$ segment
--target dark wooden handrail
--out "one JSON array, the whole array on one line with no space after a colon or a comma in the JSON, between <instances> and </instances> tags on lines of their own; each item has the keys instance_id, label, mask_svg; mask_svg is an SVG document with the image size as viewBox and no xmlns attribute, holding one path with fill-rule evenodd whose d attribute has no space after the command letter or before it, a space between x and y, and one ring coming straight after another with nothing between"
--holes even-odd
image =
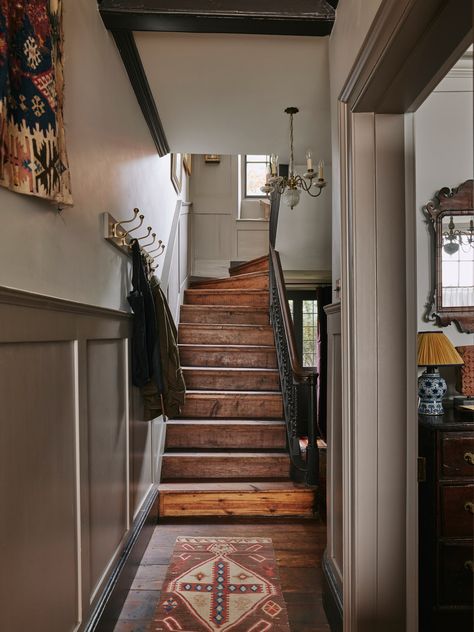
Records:
<instances>
[{"instance_id":1,"label":"dark wooden handrail","mask_svg":"<svg viewBox=\"0 0 474 632\"><path fill-rule=\"evenodd\" d=\"M280 257L278 253L270 243L270 256L275 277L274 279L279 298L284 328L288 349L293 378L296 383L302 383L313 377L317 376L317 370L303 367L298 353L292 318L287 297Z\"/></svg>"}]
</instances>

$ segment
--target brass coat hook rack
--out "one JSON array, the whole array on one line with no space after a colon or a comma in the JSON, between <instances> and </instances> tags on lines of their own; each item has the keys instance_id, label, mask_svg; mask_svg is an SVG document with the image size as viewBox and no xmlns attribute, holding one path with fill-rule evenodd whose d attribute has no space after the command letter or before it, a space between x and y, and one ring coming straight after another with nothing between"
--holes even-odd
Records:
<instances>
[{"instance_id":1,"label":"brass coat hook rack","mask_svg":"<svg viewBox=\"0 0 474 632\"><path fill-rule=\"evenodd\" d=\"M103 218L104 238L123 253L130 256L131 252L131 244L136 240L140 245L141 250L146 257L150 264L163 253L165 247L161 239L156 242L156 233L152 231L152 227L148 225L146 234L140 236L132 234L139 229L143 224L145 216L141 214L139 208L133 208L133 218L121 220L117 220L108 212L103 213ZM129 228L124 228L124 225L132 224L138 220L138 224ZM157 242L157 247L150 250L145 250L150 246L154 246ZM139 243L149 239L150 235L152 239L146 243ZM161 251L153 257L150 253ZM158 266L151 268L155 271Z\"/></svg>"}]
</instances>

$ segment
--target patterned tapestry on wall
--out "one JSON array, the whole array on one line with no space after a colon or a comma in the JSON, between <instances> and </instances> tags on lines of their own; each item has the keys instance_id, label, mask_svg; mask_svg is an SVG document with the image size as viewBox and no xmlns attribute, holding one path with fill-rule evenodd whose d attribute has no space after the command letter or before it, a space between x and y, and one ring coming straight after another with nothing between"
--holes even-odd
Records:
<instances>
[{"instance_id":1,"label":"patterned tapestry on wall","mask_svg":"<svg viewBox=\"0 0 474 632\"><path fill-rule=\"evenodd\" d=\"M69 169L66 151L63 117L63 61L62 0L0 0L0 185L19 193L37 196L63 204L72 204Z\"/></svg>"}]
</instances>

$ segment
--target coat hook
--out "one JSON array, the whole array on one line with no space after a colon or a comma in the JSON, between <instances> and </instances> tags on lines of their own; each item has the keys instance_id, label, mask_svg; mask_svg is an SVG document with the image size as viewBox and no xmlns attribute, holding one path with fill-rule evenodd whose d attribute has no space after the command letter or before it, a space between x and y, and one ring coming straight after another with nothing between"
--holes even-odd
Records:
<instances>
[{"instance_id":1,"label":"coat hook","mask_svg":"<svg viewBox=\"0 0 474 632\"><path fill-rule=\"evenodd\" d=\"M152 260L154 260L158 258L163 254L165 247L165 245L161 245L160 248L160 252L152 256L149 255L149 258Z\"/></svg>"},{"instance_id":2,"label":"coat hook","mask_svg":"<svg viewBox=\"0 0 474 632\"><path fill-rule=\"evenodd\" d=\"M114 223L112 227L112 232L114 237L117 238L121 237L123 235L117 235L117 226L133 222L136 218L139 212L139 208L134 208L133 211L134 215L132 219L124 220L120 220Z\"/></svg>"},{"instance_id":3,"label":"coat hook","mask_svg":"<svg viewBox=\"0 0 474 632\"><path fill-rule=\"evenodd\" d=\"M143 235L139 237L134 237L132 240L132 242L136 241L137 243L141 240L146 239L150 236L152 230L152 226L148 226L146 235ZM131 244L129 244L129 247L131 247ZM131 232L133 231L129 231L129 233Z\"/></svg>"},{"instance_id":4,"label":"coat hook","mask_svg":"<svg viewBox=\"0 0 474 632\"><path fill-rule=\"evenodd\" d=\"M132 233L137 230L142 226L144 219L144 215L142 214L140 215L139 216L139 224L133 228L132 228L128 231L124 232L122 236L122 245L125 246L127 245L126 238Z\"/></svg>"},{"instance_id":5,"label":"coat hook","mask_svg":"<svg viewBox=\"0 0 474 632\"><path fill-rule=\"evenodd\" d=\"M141 244L141 247L144 248L145 248L154 244L156 237L156 233L152 233L152 241L146 244Z\"/></svg>"},{"instance_id":6,"label":"coat hook","mask_svg":"<svg viewBox=\"0 0 474 632\"><path fill-rule=\"evenodd\" d=\"M164 246L162 244L162 240L159 240L158 243L157 247L153 249L148 251L149 255L150 254L159 250L163 248Z\"/></svg>"},{"instance_id":7,"label":"coat hook","mask_svg":"<svg viewBox=\"0 0 474 632\"><path fill-rule=\"evenodd\" d=\"M159 252L156 256L156 258L161 257L159 256L163 255L165 249L165 245L163 244L161 247L161 252Z\"/></svg>"}]
</instances>

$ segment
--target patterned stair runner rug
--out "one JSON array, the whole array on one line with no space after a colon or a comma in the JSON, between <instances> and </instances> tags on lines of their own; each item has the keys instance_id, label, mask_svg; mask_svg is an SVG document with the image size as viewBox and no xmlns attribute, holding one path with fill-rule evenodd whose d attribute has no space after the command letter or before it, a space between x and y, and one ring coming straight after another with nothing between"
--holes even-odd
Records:
<instances>
[{"instance_id":1,"label":"patterned stair runner rug","mask_svg":"<svg viewBox=\"0 0 474 632\"><path fill-rule=\"evenodd\" d=\"M285 604L279 583L277 567L271 538L221 537L178 537L151 628L153 632L176 630L184 632L286 632L290 631Z\"/></svg>"}]
</instances>

